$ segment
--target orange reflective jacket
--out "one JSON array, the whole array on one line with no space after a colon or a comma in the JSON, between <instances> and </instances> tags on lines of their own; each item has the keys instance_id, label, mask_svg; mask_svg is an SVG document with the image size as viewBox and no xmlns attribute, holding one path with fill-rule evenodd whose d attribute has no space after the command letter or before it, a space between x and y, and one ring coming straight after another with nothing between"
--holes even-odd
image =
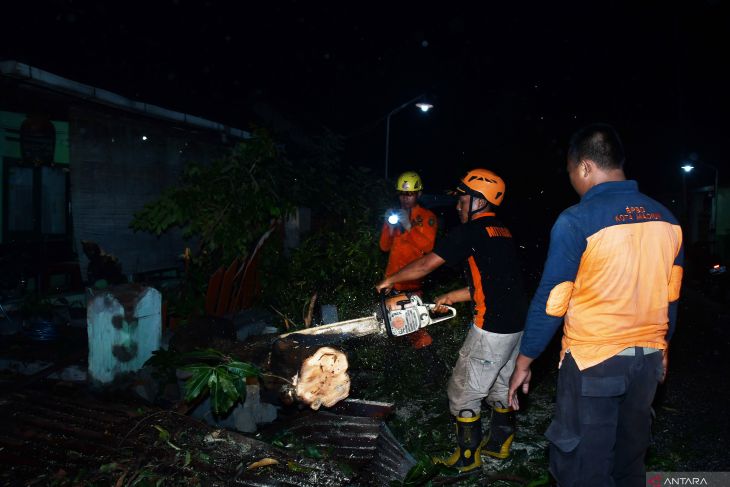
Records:
<instances>
[{"instance_id":1,"label":"orange reflective jacket","mask_svg":"<svg viewBox=\"0 0 730 487\"><path fill-rule=\"evenodd\" d=\"M539 287L532 301L519 351L529 357L537 357L547 346L554 333L564 318L564 329L561 357L569 350L580 370L594 366L630 347L644 347L666 349L674 329L683 272L683 235L677 220L664 206L640 192L636 181L606 181L593 187L582 196L580 203L562 211L552 229L548 255Z\"/></svg>"},{"instance_id":2,"label":"orange reflective jacket","mask_svg":"<svg viewBox=\"0 0 730 487\"><path fill-rule=\"evenodd\" d=\"M385 273L386 278L394 274L410 263L418 259L433 249L437 228L437 220L435 214L428 210L417 205L410 211L411 230L405 232L399 227L392 232L388 223L384 223L381 231L380 242L380 248L384 251L389 251L389 258ZM401 291L421 289L421 280L407 281L395 284L394 289Z\"/></svg>"}]
</instances>

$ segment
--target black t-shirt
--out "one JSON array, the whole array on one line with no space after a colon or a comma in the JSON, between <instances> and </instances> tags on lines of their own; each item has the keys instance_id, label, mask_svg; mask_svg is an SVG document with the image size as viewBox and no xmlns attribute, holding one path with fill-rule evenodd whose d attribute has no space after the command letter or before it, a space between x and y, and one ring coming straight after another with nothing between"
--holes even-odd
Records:
<instances>
[{"instance_id":1,"label":"black t-shirt","mask_svg":"<svg viewBox=\"0 0 730 487\"><path fill-rule=\"evenodd\" d=\"M487 213L450 231L448 235L438 241L433 252L445 260L447 264L453 267L465 264L474 310L474 324L487 331L504 334L522 331L524 327L527 305L517 253L511 233L492 213Z\"/></svg>"}]
</instances>

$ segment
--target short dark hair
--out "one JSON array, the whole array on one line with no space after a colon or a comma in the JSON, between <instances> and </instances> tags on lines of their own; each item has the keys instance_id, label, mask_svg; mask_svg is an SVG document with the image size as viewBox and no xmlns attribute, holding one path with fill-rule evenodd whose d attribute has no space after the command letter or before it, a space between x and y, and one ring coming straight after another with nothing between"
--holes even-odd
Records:
<instances>
[{"instance_id":1,"label":"short dark hair","mask_svg":"<svg viewBox=\"0 0 730 487\"><path fill-rule=\"evenodd\" d=\"M568 152L568 158L575 163L585 159L593 160L601 169L622 169L625 161L625 155L623 145L615 129L611 125L600 123L595 123L584 127L573 134L570 140Z\"/></svg>"}]
</instances>

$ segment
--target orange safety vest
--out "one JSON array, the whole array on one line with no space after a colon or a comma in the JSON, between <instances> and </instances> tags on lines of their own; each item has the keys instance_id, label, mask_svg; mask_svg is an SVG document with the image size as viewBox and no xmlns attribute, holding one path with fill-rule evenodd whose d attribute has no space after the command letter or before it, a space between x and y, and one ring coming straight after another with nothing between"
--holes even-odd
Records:
<instances>
[{"instance_id":1,"label":"orange safety vest","mask_svg":"<svg viewBox=\"0 0 730 487\"><path fill-rule=\"evenodd\" d=\"M380 239L380 249L390 253L385 273L386 277L393 275L407 265L420 258L425 254L431 252L434 246L437 229L437 219L435 214L428 210L417 205L410 211L411 230L405 233L400 226L391 234L388 222L383 224ZM399 291L413 291L421 288L421 280L407 281L395 284L394 288Z\"/></svg>"}]
</instances>

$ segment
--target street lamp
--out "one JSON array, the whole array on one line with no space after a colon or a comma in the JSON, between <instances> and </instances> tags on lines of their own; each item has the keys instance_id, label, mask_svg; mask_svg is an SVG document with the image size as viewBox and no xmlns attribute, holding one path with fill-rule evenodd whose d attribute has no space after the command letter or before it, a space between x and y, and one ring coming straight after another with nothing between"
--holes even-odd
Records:
<instances>
[{"instance_id":1,"label":"street lamp","mask_svg":"<svg viewBox=\"0 0 730 487\"><path fill-rule=\"evenodd\" d=\"M384 176L386 180L388 178L389 156L389 143L390 121L391 117L413 103L425 97L426 95L422 94L406 102L390 111L386 117L386 130ZM425 102L420 102L415 104L424 114L434 107L432 104Z\"/></svg>"}]
</instances>

